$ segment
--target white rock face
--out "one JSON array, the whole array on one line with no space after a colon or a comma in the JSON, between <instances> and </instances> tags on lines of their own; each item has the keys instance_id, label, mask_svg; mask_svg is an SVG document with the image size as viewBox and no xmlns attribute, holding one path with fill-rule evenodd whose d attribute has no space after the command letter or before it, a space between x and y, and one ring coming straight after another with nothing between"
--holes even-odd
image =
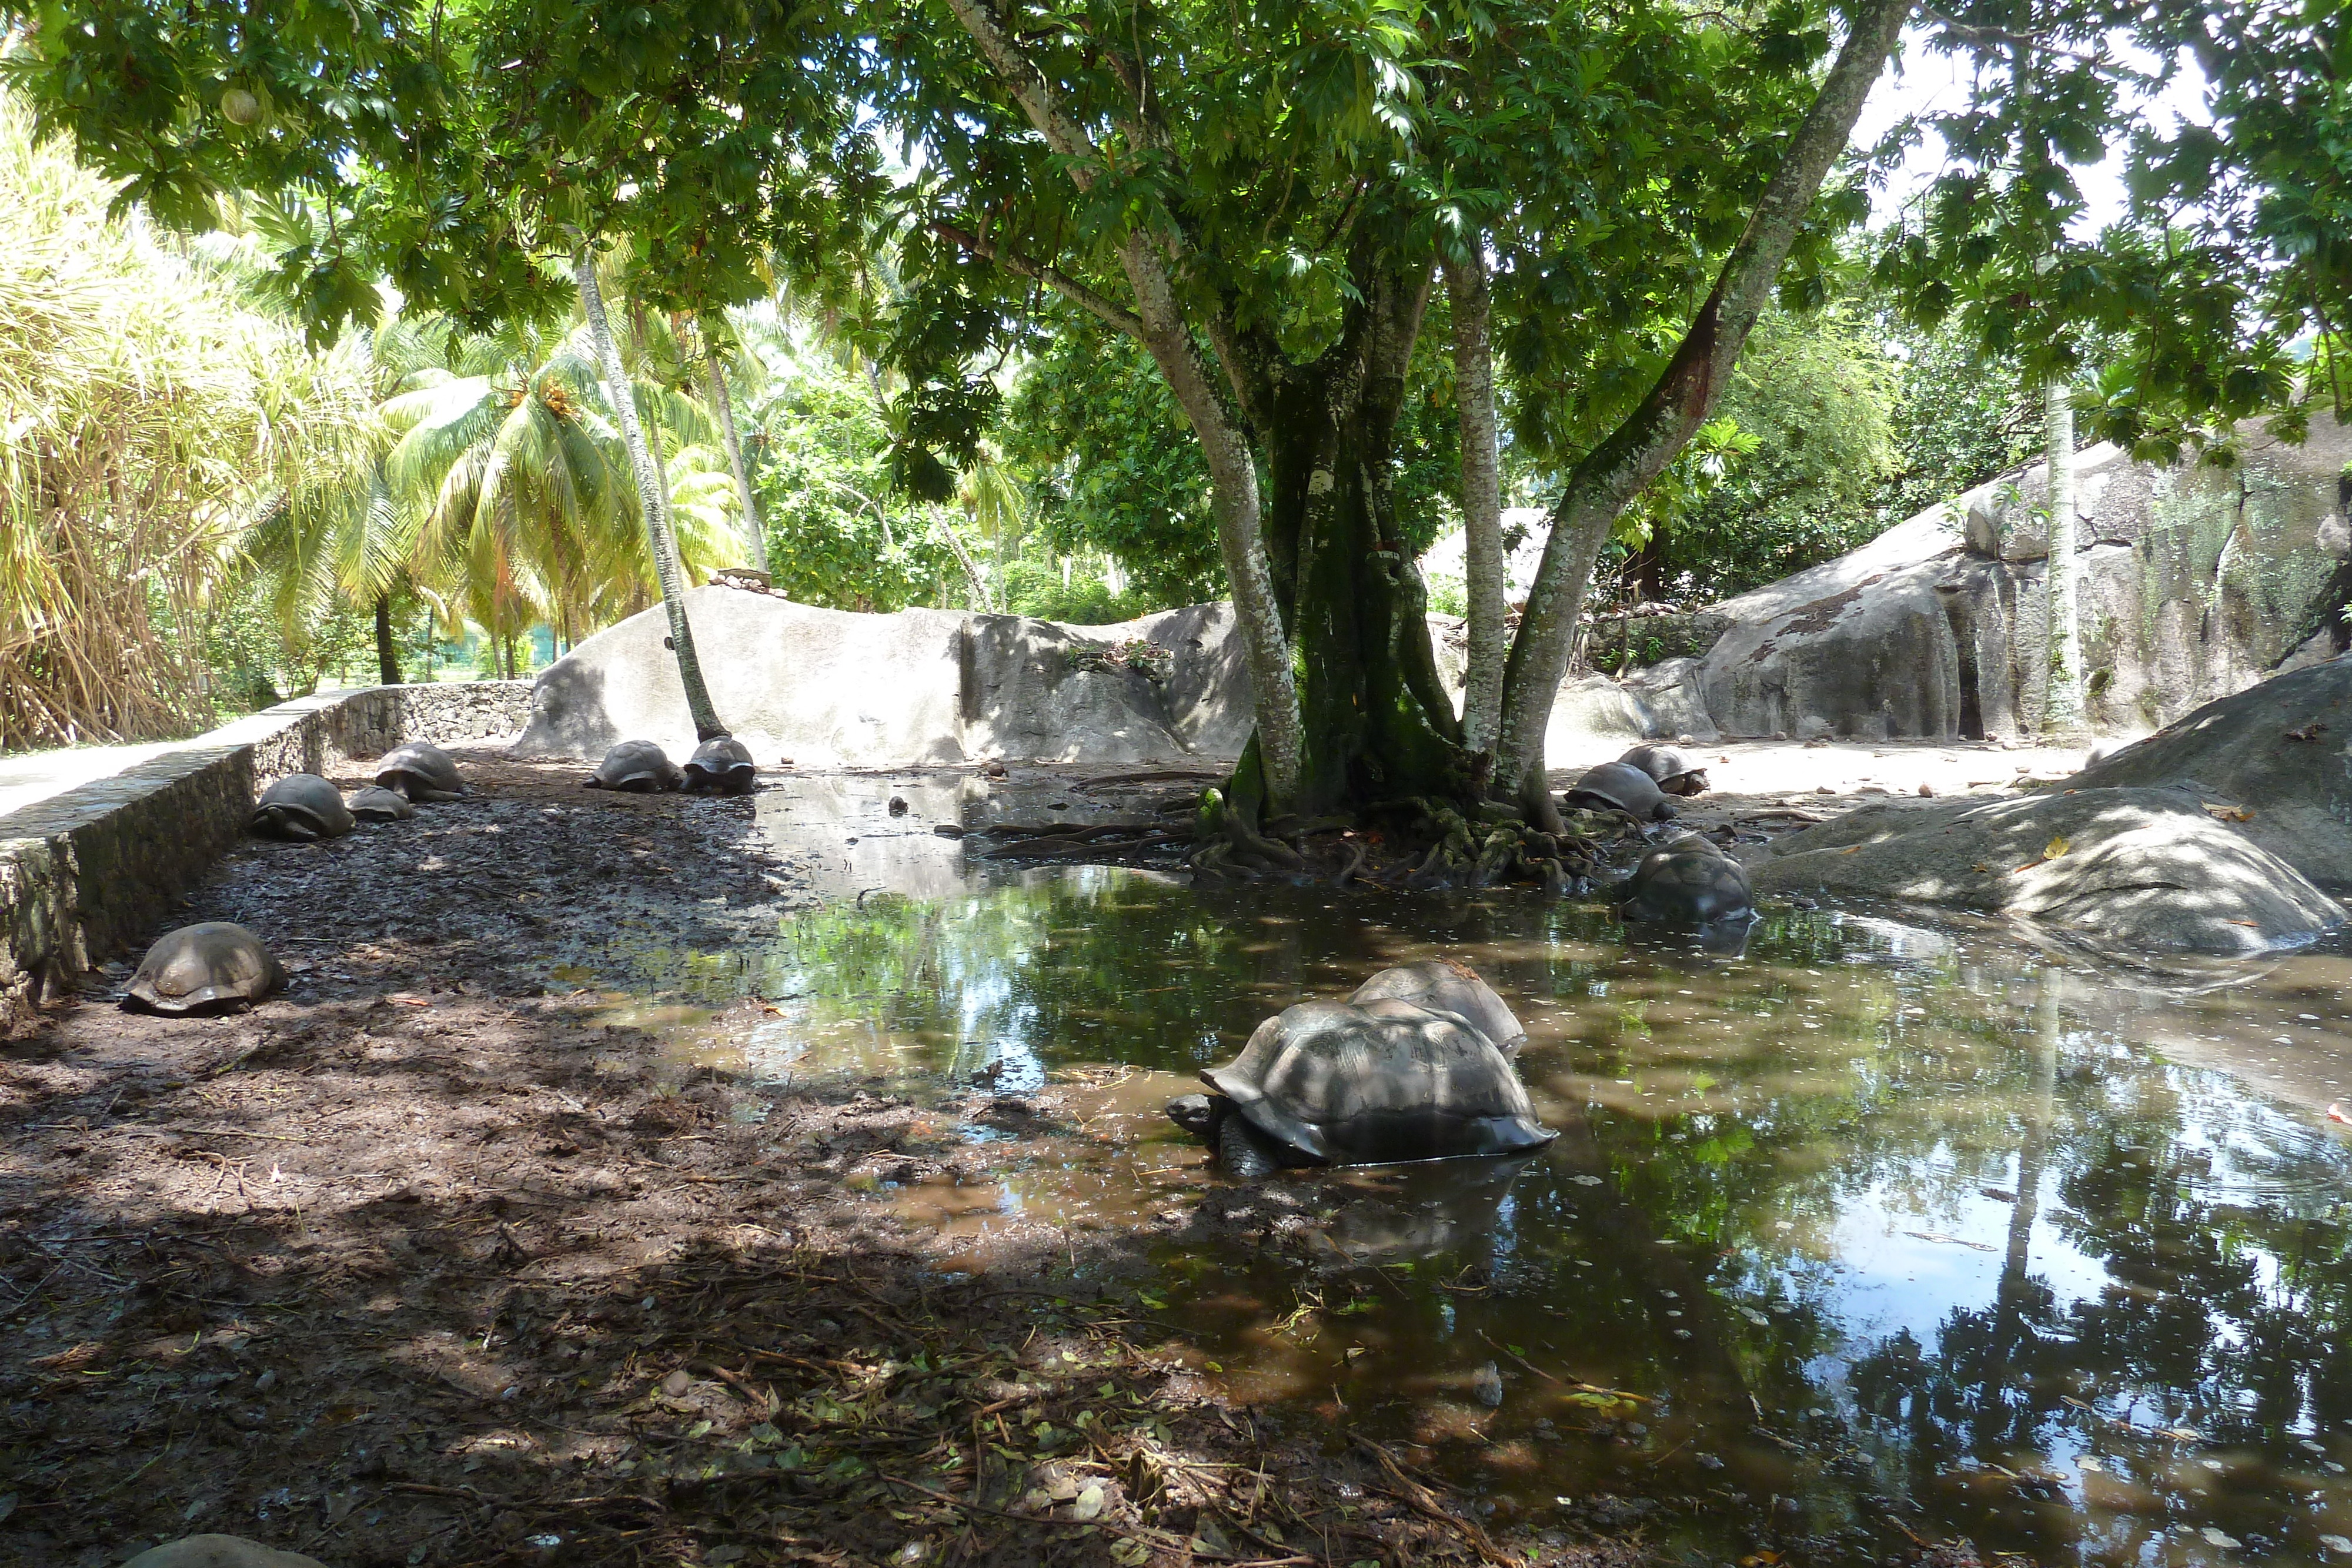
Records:
<instances>
[{"instance_id":1,"label":"white rock face","mask_svg":"<svg viewBox=\"0 0 2352 1568\"><path fill-rule=\"evenodd\" d=\"M764 767L788 756L800 767L898 767L1003 760L1144 764L1238 758L1255 723L1248 672L1229 604L1194 605L1108 627L1071 625L1013 616L927 610L866 614L811 608L766 593L723 586L690 591L686 608L718 715ZM696 747L662 612L656 607L586 640L539 675L517 756L598 759L619 739L651 739L678 758ZM1613 755L1631 740L1694 732L1697 710L1686 678L1657 714L1641 691L1599 674L1565 679L1554 705L1546 744L1555 768ZM1458 621L1431 617L1440 674L1459 707L1463 676Z\"/></svg>"},{"instance_id":2,"label":"white rock face","mask_svg":"<svg viewBox=\"0 0 2352 1568\"><path fill-rule=\"evenodd\" d=\"M2241 432L2242 461L2232 467L2137 463L2110 445L2078 454L2078 569L2088 716L2102 733L2142 733L2273 674L2332 655L2347 643L2341 610L2352 590L2352 486L2343 477L2352 455L2352 431L2319 414L2305 444L2289 447L2251 425ZM1898 525L1851 553L1712 608L1731 623L1701 659L1696 682L1712 722L1729 736L1804 732L1813 720L1847 737L2013 734L2038 726L2046 687L2047 466L2037 464L1997 478Z\"/></svg>"}]
</instances>

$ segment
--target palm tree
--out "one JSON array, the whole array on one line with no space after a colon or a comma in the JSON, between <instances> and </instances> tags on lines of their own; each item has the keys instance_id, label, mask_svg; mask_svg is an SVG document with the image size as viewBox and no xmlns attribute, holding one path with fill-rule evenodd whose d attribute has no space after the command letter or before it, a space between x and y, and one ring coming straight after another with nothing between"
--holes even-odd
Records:
<instances>
[{"instance_id":1,"label":"palm tree","mask_svg":"<svg viewBox=\"0 0 2352 1568\"><path fill-rule=\"evenodd\" d=\"M729 734L709 696L685 608L682 572L656 448L648 444L638 413L636 394L608 318L593 249L583 242L574 253L574 279L613 409L617 416L670 629L670 645L677 662L686 701L699 740L708 741Z\"/></svg>"},{"instance_id":2,"label":"palm tree","mask_svg":"<svg viewBox=\"0 0 2352 1568\"><path fill-rule=\"evenodd\" d=\"M507 666L515 637L542 620L567 638L645 607L648 588L646 556L640 547L642 510L600 368L585 328L510 322L494 333L460 338L444 323L432 323L446 346L439 363L420 367L382 412L394 440L383 465L391 497L416 518L413 560L451 624L467 619L485 629ZM667 415L656 430L679 467L680 486L670 501L679 511L688 567L732 564L738 551L720 480L715 503L708 449L677 443L670 432L701 434L700 412L665 391L631 380L633 413Z\"/></svg>"}]
</instances>

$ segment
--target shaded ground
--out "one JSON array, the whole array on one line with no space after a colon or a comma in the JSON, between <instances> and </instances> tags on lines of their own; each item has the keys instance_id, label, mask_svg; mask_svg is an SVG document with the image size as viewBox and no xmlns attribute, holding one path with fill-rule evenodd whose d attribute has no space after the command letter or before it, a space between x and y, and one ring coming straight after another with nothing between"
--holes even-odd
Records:
<instances>
[{"instance_id":1,"label":"shaded ground","mask_svg":"<svg viewBox=\"0 0 2352 1568\"><path fill-rule=\"evenodd\" d=\"M810 897L803 870L755 847L752 802L584 793L576 769L464 757L477 796L324 845L249 844L182 912L251 924L297 967L293 989L246 1016L201 1021L131 1018L94 993L0 1060L0 1558L34 1567L110 1563L155 1541L215 1529L310 1552L331 1563L1378 1563L1630 1561L1639 1543L1475 1512L1415 1477L1412 1461L1324 1423L1291 1425L1220 1402L1190 1371L1182 1325L1155 1321L1139 1291L1151 1242L1196 1223L1276 1229L1253 1197L1228 1191L1136 1231L1015 1233L985 1275L953 1273L863 1195L886 1183L983 1179L966 1126L992 1127L1007 1159L1077 1135L1055 1102L965 1094L922 1104L847 1082L793 1092L665 1061L650 1035L598 1021L601 996L549 994L564 954L628 933L713 945Z\"/></svg>"}]
</instances>

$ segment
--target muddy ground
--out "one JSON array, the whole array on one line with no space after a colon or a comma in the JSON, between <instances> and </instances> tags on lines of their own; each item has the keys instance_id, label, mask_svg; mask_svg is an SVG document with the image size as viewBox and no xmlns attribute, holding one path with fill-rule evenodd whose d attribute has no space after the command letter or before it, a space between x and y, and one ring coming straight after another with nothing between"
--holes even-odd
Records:
<instances>
[{"instance_id":1,"label":"muddy ground","mask_svg":"<svg viewBox=\"0 0 2352 1568\"><path fill-rule=\"evenodd\" d=\"M877 1187L984 1180L974 1126L1009 1160L1078 1135L1051 1092L1026 1101L943 1086L916 1101L875 1082L776 1089L666 1059L652 1035L598 1020L606 999L550 978L620 932L717 946L817 896L808 867L760 844L751 801L586 793L577 769L461 753L477 794L324 845L249 844L229 858L172 922L233 918L264 935L296 970L289 991L239 1017L169 1020L119 1011L120 963L0 1061L0 1558L30 1568L96 1568L160 1541L211 1530L250 1536L346 1568L390 1564L814 1563L1400 1564L1635 1562L1643 1539L1609 1499L1530 1519L1441 1489L1408 1448L1382 1448L1335 1424L1234 1406L1200 1376L1182 1326L1151 1316L1150 1249L1202 1225L1282 1239L1281 1196L1219 1186L1137 1229L1013 1231L982 1273L956 1272L872 1197Z\"/></svg>"}]
</instances>

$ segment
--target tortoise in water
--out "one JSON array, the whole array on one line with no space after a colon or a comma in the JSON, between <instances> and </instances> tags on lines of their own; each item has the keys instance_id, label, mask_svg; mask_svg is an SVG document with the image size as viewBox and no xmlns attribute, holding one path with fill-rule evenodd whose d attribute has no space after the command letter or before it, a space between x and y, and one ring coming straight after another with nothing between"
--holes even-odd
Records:
<instances>
[{"instance_id":1,"label":"tortoise in water","mask_svg":"<svg viewBox=\"0 0 2352 1568\"><path fill-rule=\"evenodd\" d=\"M677 789L684 783L684 776L657 744L634 739L614 745L585 784L587 788L648 793Z\"/></svg>"},{"instance_id":2,"label":"tortoise in water","mask_svg":"<svg viewBox=\"0 0 2352 1568\"><path fill-rule=\"evenodd\" d=\"M748 747L730 736L720 736L702 743L683 768L685 788L690 791L742 794L752 792L756 779L756 767Z\"/></svg>"},{"instance_id":3,"label":"tortoise in water","mask_svg":"<svg viewBox=\"0 0 2352 1568\"><path fill-rule=\"evenodd\" d=\"M1402 999L1433 1012L1450 1015L1485 1035L1507 1056L1515 1054L1526 1041L1527 1030L1497 993L1469 966L1455 960L1439 958L1393 967L1378 972L1349 997L1349 1002L1360 1005L1381 999Z\"/></svg>"},{"instance_id":4,"label":"tortoise in water","mask_svg":"<svg viewBox=\"0 0 2352 1568\"><path fill-rule=\"evenodd\" d=\"M1683 749L1670 746L1644 744L1631 748L1618 760L1648 775L1664 794L1686 797L1702 794L1710 787L1706 769L1700 760Z\"/></svg>"},{"instance_id":5,"label":"tortoise in water","mask_svg":"<svg viewBox=\"0 0 2352 1568\"><path fill-rule=\"evenodd\" d=\"M1261 1024L1236 1061L1201 1074L1215 1094L1181 1096L1167 1107L1171 1121L1209 1141L1231 1173L1254 1181L1286 1165L1361 1165L1516 1154L1549 1143L1557 1134L1540 1124L1507 1056L1491 1040L1454 1017L1390 998L1364 1003L1308 1002L1296 1005Z\"/></svg>"},{"instance_id":6,"label":"tortoise in water","mask_svg":"<svg viewBox=\"0 0 2352 1568\"><path fill-rule=\"evenodd\" d=\"M165 935L148 948L128 987L121 1005L126 1009L171 1015L237 1009L266 998L284 985L287 974L276 957L245 927L229 922L208 922L182 927Z\"/></svg>"},{"instance_id":7,"label":"tortoise in water","mask_svg":"<svg viewBox=\"0 0 2352 1568\"><path fill-rule=\"evenodd\" d=\"M263 836L298 841L309 841L342 836L352 831L356 823L339 789L328 779L311 773L296 773L275 781L260 796L249 823L253 831Z\"/></svg>"},{"instance_id":8,"label":"tortoise in water","mask_svg":"<svg viewBox=\"0 0 2352 1568\"><path fill-rule=\"evenodd\" d=\"M348 802L348 808L353 816L361 821L382 821L406 820L416 816L415 807L406 797L385 787L372 785L356 792Z\"/></svg>"},{"instance_id":9,"label":"tortoise in water","mask_svg":"<svg viewBox=\"0 0 2352 1568\"><path fill-rule=\"evenodd\" d=\"M1752 896L1743 866L1717 844L1696 833L1685 832L1643 856L1625 885L1619 908L1625 920L1679 927L1711 927L1735 923L1743 925L1753 916Z\"/></svg>"},{"instance_id":10,"label":"tortoise in water","mask_svg":"<svg viewBox=\"0 0 2352 1568\"><path fill-rule=\"evenodd\" d=\"M1669 821L1677 814L1675 806L1664 796L1655 780L1640 768L1621 761L1600 764L1585 772L1565 793L1565 801L1573 808L1622 810L1640 822Z\"/></svg>"},{"instance_id":11,"label":"tortoise in water","mask_svg":"<svg viewBox=\"0 0 2352 1568\"><path fill-rule=\"evenodd\" d=\"M410 741L380 758L373 782L415 803L457 799L467 791L454 760L446 752L427 743Z\"/></svg>"}]
</instances>

